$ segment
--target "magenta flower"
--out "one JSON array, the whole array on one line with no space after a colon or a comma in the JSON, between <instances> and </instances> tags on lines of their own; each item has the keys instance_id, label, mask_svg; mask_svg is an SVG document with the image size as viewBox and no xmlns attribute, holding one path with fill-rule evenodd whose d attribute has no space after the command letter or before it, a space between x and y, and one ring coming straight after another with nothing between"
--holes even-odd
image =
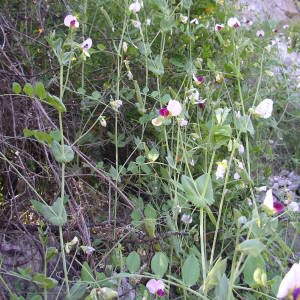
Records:
<instances>
[{"instance_id":1,"label":"magenta flower","mask_svg":"<svg viewBox=\"0 0 300 300\"><path fill-rule=\"evenodd\" d=\"M285 206L279 201L277 197L273 194L272 189L269 189L266 193L266 194L265 198L263 202L263 206L266 208L267 212L269 212L272 214L280 213L284 210Z\"/></svg>"},{"instance_id":2,"label":"magenta flower","mask_svg":"<svg viewBox=\"0 0 300 300\"><path fill-rule=\"evenodd\" d=\"M205 80L204 76L202 76L196 77L194 73L193 76L193 78L194 82L198 85L202 85L203 84Z\"/></svg>"},{"instance_id":3,"label":"magenta flower","mask_svg":"<svg viewBox=\"0 0 300 300\"><path fill-rule=\"evenodd\" d=\"M162 280L158 280L152 279L147 282L146 286L150 293L155 295L159 297L164 297L165 295L164 289L165 287L164 282Z\"/></svg>"},{"instance_id":4,"label":"magenta flower","mask_svg":"<svg viewBox=\"0 0 300 300\"><path fill-rule=\"evenodd\" d=\"M79 27L79 23L76 18L75 16L71 15L67 15L64 19L64 25L71 28L77 28Z\"/></svg>"},{"instance_id":5,"label":"magenta flower","mask_svg":"<svg viewBox=\"0 0 300 300\"><path fill-rule=\"evenodd\" d=\"M168 117L169 116L169 112L167 108L165 106L163 109L162 107L159 111L159 115L163 117Z\"/></svg>"}]
</instances>

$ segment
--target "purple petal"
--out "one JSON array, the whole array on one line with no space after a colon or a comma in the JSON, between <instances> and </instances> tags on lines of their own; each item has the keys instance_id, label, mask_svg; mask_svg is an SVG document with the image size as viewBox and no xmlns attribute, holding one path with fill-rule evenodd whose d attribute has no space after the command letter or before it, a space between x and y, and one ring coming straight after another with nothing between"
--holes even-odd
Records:
<instances>
[{"instance_id":1,"label":"purple petal","mask_svg":"<svg viewBox=\"0 0 300 300\"><path fill-rule=\"evenodd\" d=\"M293 300L299 300L300 298L300 287L298 288L296 288L293 292Z\"/></svg>"},{"instance_id":2,"label":"purple petal","mask_svg":"<svg viewBox=\"0 0 300 300\"><path fill-rule=\"evenodd\" d=\"M165 295L165 294L164 290L160 289L159 289L156 294L157 294L158 297L164 297Z\"/></svg>"},{"instance_id":3,"label":"purple petal","mask_svg":"<svg viewBox=\"0 0 300 300\"><path fill-rule=\"evenodd\" d=\"M274 209L276 213L280 213L284 210L285 206L280 202L278 201L274 201L273 206Z\"/></svg>"},{"instance_id":4,"label":"purple petal","mask_svg":"<svg viewBox=\"0 0 300 300\"><path fill-rule=\"evenodd\" d=\"M167 108L165 107L166 108L161 108L159 111L159 115L164 117L168 117L169 116L169 112Z\"/></svg>"}]
</instances>

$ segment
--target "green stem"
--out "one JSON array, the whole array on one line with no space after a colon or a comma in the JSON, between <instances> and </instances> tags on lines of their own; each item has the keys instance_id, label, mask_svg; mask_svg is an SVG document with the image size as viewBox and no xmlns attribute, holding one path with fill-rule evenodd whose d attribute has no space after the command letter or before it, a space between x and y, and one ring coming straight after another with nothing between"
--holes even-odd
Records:
<instances>
[{"instance_id":1,"label":"green stem","mask_svg":"<svg viewBox=\"0 0 300 300\"><path fill-rule=\"evenodd\" d=\"M71 295L70 294L69 286L68 275L66 264L66 259L64 249L64 242L63 238L62 225L59 225L59 234L61 250L63 266L65 280L67 292L67 296ZM58 213L60 218L62 217L63 208L64 204L65 184L65 162L62 162L61 169L61 195L60 199L61 203L60 204ZM61 141L61 149L62 157L64 157L64 138L63 129L62 114L63 113L59 112L59 126ZM63 95L64 91L63 86L63 65L61 65L60 68L60 100L63 101Z\"/></svg>"}]
</instances>

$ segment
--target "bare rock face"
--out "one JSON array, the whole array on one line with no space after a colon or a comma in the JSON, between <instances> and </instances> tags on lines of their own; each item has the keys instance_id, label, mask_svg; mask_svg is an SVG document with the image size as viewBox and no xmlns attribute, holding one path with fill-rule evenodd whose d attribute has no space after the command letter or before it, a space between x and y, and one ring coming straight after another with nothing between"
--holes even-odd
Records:
<instances>
[{"instance_id":1,"label":"bare rock face","mask_svg":"<svg viewBox=\"0 0 300 300\"><path fill-rule=\"evenodd\" d=\"M268 19L273 20L284 23L285 22L300 20L300 14L299 5L297 4L298 0L239 0L238 2L241 6L245 6L243 12L246 16L249 15L253 16L254 15L263 20Z\"/></svg>"}]
</instances>

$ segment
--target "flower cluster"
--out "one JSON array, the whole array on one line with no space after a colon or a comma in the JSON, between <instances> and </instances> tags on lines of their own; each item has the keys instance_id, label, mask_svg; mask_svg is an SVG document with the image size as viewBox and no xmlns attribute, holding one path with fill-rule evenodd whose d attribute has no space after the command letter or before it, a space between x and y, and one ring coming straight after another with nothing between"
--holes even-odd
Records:
<instances>
[{"instance_id":1,"label":"flower cluster","mask_svg":"<svg viewBox=\"0 0 300 300\"><path fill-rule=\"evenodd\" d=\"M64 25L70 28L70 29L74 29L79 27L79 23L76 17L72 15L67 15L64 19ZM84 58L85 60L85 57L90 57L90 55L88 51L92 46L92 39L90 37L83 41L83 42L80 46L83 52Z\"/></svg>"}]
</instances>

